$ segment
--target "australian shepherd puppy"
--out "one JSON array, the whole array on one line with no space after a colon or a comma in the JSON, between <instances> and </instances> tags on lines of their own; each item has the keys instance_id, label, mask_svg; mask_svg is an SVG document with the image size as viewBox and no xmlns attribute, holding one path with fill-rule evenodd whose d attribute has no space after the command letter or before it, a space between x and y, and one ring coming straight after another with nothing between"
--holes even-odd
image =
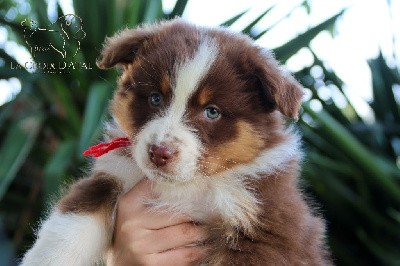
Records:
<instances>
[{"instance_id":1,"label":"australian shepherd puppy","mask_svg":"<svg viewBox=\"0 0 400 266\"><path fill-rule=\"evenodd\" d=\"M160 208L190 215L194 220L209 227L210 256L203 263L211 265L322 265L331 264L324 242L324 221L312 212L306 202L298 185L301 155L299 137L292 128L287 126L284 117L297 119L302 97L302 86L278 64L271 53L255 45L249 37L225 29L197 27L179 19L125 30L106 40L97 65L103 69L119 66L122 70L110 108L114 120L105 128L105 139L125 138L130 144L114 149L94 160L90 176L73 184L66 195L60 200L38 230L36 242L23 258L22 265L92 265L102 258L110 246L112 238L115 206L120 196L132 188L137 182L146 177L155 182L154 189L157 195L148 205L156 211Z\"/></svg>"}]
</instances>

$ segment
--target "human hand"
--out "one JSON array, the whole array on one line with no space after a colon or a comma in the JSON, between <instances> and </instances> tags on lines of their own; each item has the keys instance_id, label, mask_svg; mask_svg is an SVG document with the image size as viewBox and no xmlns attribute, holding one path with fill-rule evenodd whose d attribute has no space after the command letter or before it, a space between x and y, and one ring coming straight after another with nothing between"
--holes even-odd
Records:
<instances>
[{"instance_id":1,"label":"human hand","mask_svg":"<svg viewBox=\"0 0 400 266\"><path fill-rule=\"evenodd\" d=\"M168 213L147 211L144 201L152 197L151 181L144 179L128 192L122 196L117 206L113 243L112 248L107 258L107 265L144 265L148 266L155 265L171 265L178 266L195 265L201 261L206 255L206 247L201 245L195 245L207 239L205 230L202 226L196 225L187 216Z\"/></svg>"}]
</instances>

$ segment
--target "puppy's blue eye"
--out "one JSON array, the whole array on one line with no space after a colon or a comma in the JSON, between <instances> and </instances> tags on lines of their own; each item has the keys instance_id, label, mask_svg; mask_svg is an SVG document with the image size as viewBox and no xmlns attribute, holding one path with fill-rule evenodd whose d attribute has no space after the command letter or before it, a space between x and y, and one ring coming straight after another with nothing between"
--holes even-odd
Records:
<instances>
[{"instance_id":1,"label":"puppy's blue eye","mask_svg":"<svg viewBox=\"0 0 400 266\"><path fill-rule=\"evenodd\" d=\"M161 105L163 98L161 94L159 93L155 93L151 94L149 98L150 104L154 107L159 107Z\"/></svg>"},{"instance_id":2,"label":"puppy's blue eye","mask_svg":"<svg viewBox=\"0 0 400 266\"><path fill-rule=\"evenodd\" d=\"M215 107L210 106L210 107L205 108L204 112L204 116L208 119L212 120L216 119L220 117L220 111Z\"/></svg>"}]
</instances>

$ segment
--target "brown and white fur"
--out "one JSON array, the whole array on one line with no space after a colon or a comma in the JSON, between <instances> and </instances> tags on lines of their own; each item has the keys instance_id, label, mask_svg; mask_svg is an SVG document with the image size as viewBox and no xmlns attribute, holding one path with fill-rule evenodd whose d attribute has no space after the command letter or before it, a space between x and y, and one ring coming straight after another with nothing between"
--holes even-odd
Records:
<instances>
[{"instance_id":1,"label":"brown and white fur","mask_svg":"<svg viewBox=\"0 0 400 266\"><path fill-rule=\"evenodd\" d=\"M118 198L144 177L154 180L157 197L147 203L150 209L184 213L188 214L197 222L206 225L210 234L210 254L205 262L211 265L326 265L331 264L324 242L324 221L310 210L298 186L299 163L301 159L300 138L291 127L285 126L284 116L296 119L301 103L302 87L292 76L282 69L270 53L255 45L248 37L219 28L201 28L175 18L171 21L125 30L106 40L98 64L100 68L121 67L122 71L110 108L114 120L105 128L105 138L128 137L133 145L114 150L96 159L90 176L75 183L55 207L38 232L36 242L23 258L22 265L92 265L105 255L112 241L114 212Z\"/></svg>"}]
</instances>

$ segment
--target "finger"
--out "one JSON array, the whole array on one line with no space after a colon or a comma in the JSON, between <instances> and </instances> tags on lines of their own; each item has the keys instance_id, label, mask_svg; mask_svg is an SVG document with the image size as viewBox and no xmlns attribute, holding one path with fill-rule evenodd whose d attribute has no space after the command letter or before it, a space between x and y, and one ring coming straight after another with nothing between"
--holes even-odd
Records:
<instances>
[{"instance_id":1,"label":"finger","mask_svg":"<svg viewBox=\"0 0 400 266\"><path fill-rule=\"evenodd\" d=\"M175 266L179 266L194 265L202 261L206 257L206 253L207 249L204 247L197 246L195 247L188 247L176 249L171 250L160 253L150 254L146 257L146 265L154 265Z\"/></svg>"},{"instance_id":2,"label":"finger","mask_svg":"<svg viewBox=\"0 0 400 266\"><path fill-rule=\"evenodd\" d=\"M139 228L151 230L155 230L164 228L188 222L192 222L192 218L187 215L179 213L172 213L168 211L160 210L143 209L139 210L138 208L133 207L130 209L126 202L120 202L117 207L116 216L116 227L122 226L126 228L127 231L132 230L129 228Z\"/></svg>"},{"instance_id":3,"label":"finger","mask_svg":"<svg viewBox=\"0 0 400 266\"><path fill-rule=\"evenodd\" d=\"M185 214L179 213L173 213L169 210L164 210L158 209L154 210L150 209L146 209L142 214L142 218L139 220L142 222L141 227L147 229L152 230L156 230L165 228L177 225L184 223L192 223L192 218Z\"/></svg>"},{"instance_id":4,"label":"finger","mask_svg":"<svg viewBox=\"0 0 400 266\"><path fill-rule=\"evenodd\" d=\"M191 245L197 245L203 242L207 239L207 233L205 229L201 226L197 226L192 223L184 223L156 230L147 230L138 241L142 243L142 247L138 247L149 253L157 253L172 249L180 248L184 246Z\"/></svg>"},{"instance_id":5,"label":"finger","mask_svg":"<svg viewBox=\"0 0 400 266\"><path fill-rule=\"evenodd\" d=\"M169 215L164 218L158 218L150 224L146 224L147 218L140 217L140 219L136 219L132 218L129 220L120 221L120 216L117 215L114 232L114 239L113 243L125 243L130 244L133 250L142 250L149 253L163 250L179 246L175 242L175 234L182 234L182 230L187 232L183 234L192 235L195 233L186 228L189 226L181 224L190 224L194 226L192 222L185 218L170 219ZM161 232L161 234L169 238L156 238L157 232ZM161 243L166 241L172 241L172 244L168 245L162 244ZM168 228L177 227L171 230L175 232L169 234ZM153 249L154 243L159 243L159 247ZM155 229L149 229L144 227L144 226L152 228L157 228ZM180 230L180 225L185 228ZM178 243L182 241L178 238Z\"/></svg>"}]
</instances>

